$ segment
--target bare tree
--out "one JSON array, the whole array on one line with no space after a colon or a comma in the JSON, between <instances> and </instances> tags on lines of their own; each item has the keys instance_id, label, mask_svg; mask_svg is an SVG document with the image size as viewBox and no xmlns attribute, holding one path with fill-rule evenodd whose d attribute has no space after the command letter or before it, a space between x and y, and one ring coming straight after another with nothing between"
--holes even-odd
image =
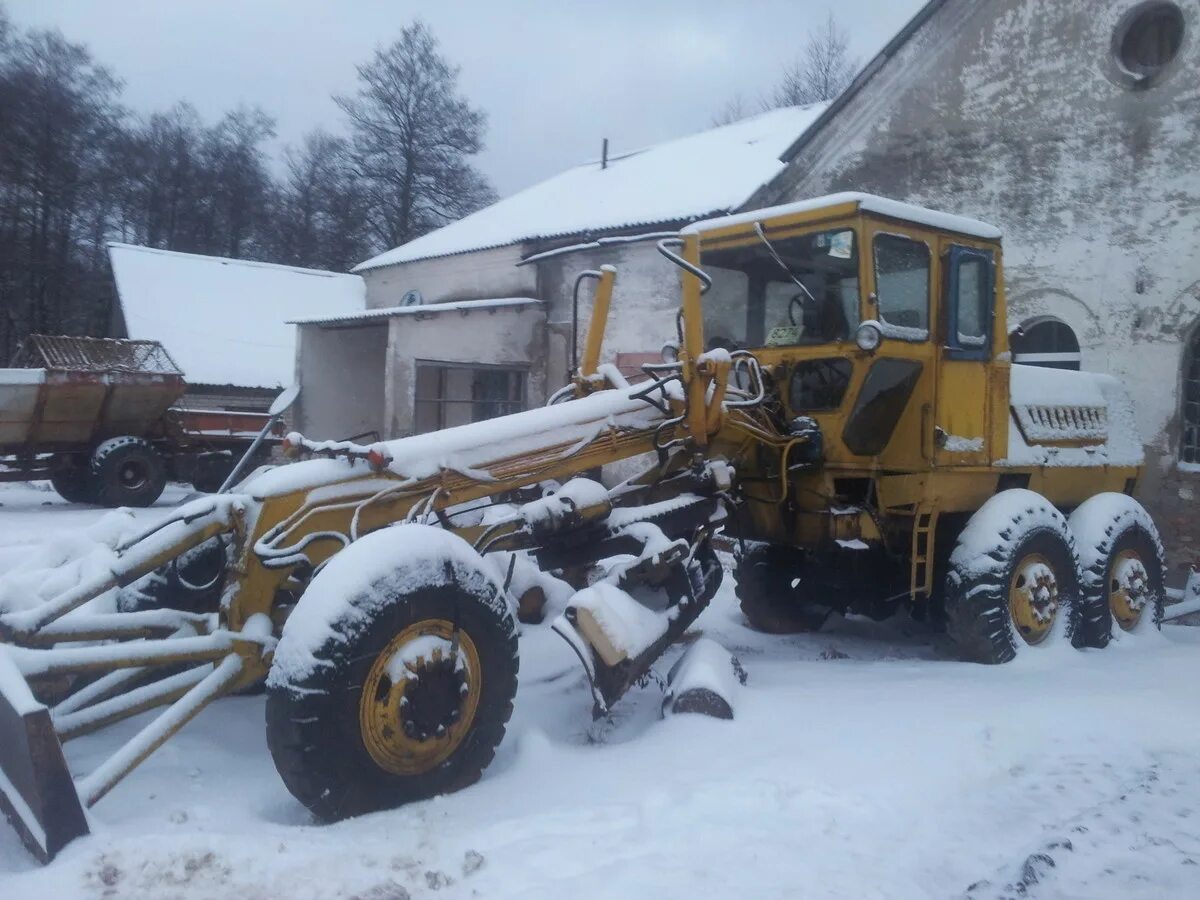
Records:
<instances>
[{"instance_id":1,"label":"bare tree","mask_svg":"<svg viewBox=\"0 0 1200 900\"><path fill-rule=\"evenodd\" d=\"M752 113L742 94L738 93L728 100L711 118L711 124L715 127L727 125L745 118Z\"/></svg>"},{"instance_id":2,"label":"bare tree","mask_svg":"<svg viewBox=\"0 0 1200 900\"><path fill-rule=\"evenodd\" d=\"M482 149L486 122L485 113L472 107L458 94L458 70L441 55L436 38L425 24L418 22L404 28L399 39L386 49L378 50L371 62L358 67L359 87L355 96L333 98L350 119L356 169L370 193L370 222L375 240L385 247L395 247L494 201L494 191L468 160Z\"/></svg>"},{"instance_id":3,"label":"bare tree","mask_svg":"<svg viewBox=\"0 0 1200 900\"><path fill-rule=\"evenodd\" d=\"M780 81L763 103L764 109L787 106L806 105L832 99L840 94L850 83L859 67L859 59L849 56L849 40L847 32L839 27L831 13L822 28L810 31L800 58L786 68Z\"/></svg>"}]
</instances>

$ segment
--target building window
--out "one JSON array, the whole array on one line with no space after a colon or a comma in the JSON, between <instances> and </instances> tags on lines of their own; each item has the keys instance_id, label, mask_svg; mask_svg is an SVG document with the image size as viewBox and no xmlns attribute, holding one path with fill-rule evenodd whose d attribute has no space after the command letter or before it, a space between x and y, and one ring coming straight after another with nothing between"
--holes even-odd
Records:
<instances>
[{"instance_id":1,"label":"building window","mask_svg":"<svg viewBox=\"0 0 1200 900\"><path fill-rule=\"evenodd\" d=\"M1064 369L1079 370L1081 358L1079 342L1070 326L1053 316L1040 316L1025 321L1010 334L1010 347L1014 363Z\"/></svg>"},{"instance_id":2,"label":"building window","mask_svg":"<svg viewBox=\"0 0 1200 900\"><path fill-rule=\"evenodd\" d=\"M1181 462L1193 465L1200 465L1200 329L1195 329L1187 351L1185 355L1182 391L1182 435L1180 457Z\"/></svg>"},{"instance_id":3,"label":"building window","mask_svg":"<svg viewBox=\"0 0 1200 900\"><path fill-rule=\"evenodd\" d=\"M1176 57L1182 47L1185 25L1183 13L1175 3L1164 0L1151 0L1134 8L1123 18L1114 35L1114 53L1121 68L1132 80L1134 84L1147 84L1163 71Z\"/></svg>"},{"instance_id":4,"label":"building window","mask_svg":"<svg viewBox=\"0 0 1200 900\"><path fill-rule=\"evenodd\" d=\"M525 409L527 372L523 369L435 362L418 362L416 371L414 429L417 434L485 420Z\"/></svg>"}]
</instances>

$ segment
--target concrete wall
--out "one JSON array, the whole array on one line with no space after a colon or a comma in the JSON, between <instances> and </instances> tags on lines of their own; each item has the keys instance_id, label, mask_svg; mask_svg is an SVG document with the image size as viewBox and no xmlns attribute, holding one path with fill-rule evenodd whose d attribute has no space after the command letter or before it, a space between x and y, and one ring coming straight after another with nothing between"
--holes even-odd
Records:
<instances>
[{"instance_id":1,"label":"concrete wall","mask_svg":"<svg viewBox=\"0 0 1200 900\"><path fill-rule=\"evenodd\" d=\"M385 374L386 395L383 401L387 414L385 433L388 438L409 435L413 430L416 361L456 362L528 367L526 394L529 407L543 405L546 399L546 366L547 336L545 309L540 305L476 310L465 313L456 311L438 312L432 307L428 316L395 316L388 321L390 332Z\"/></svg>"},{"instance_id":2,"label":"concrete wall","mask_svg":"<svg viewBox=\"0 0 1200 900\"><path fill-rule=\"evenodd\" d=\"M792 162L787 170L748 204L760 206L847 189L865 190L981 218L1004 228L1010 327L1043 312L1064 319L1080 337L1084 368L1111 372L1126 381L1137 399L1138 421L1149 451L1145 496L1155 506L1164 530L1200 541L1192 503L1198 480L1175 469L1179 433L1178 396L1185 336L1200 317L1200 173L1195 160L1196 123L1200 107L1200 4L1193 0L1180 3L1188 22L1184 45L1172 67L1153 85L1136 88L1117 66L1112 51L1115 28L1136 3L1132 0L958 0L946 4Z\"/></svg>"},{"instance_id":3,"label":"concrete wall","mask_svg":"<svg viewBox=\"0 0 1200 900\"><path fill-rule=\"evenodd\" d=\"M608 264L618 269L602 354L603 361L612 361L618 352L658 352L665 341L675 339L680 289L679 270L656 252L654 241L572 253L550 258L537 264L549 324L548 380L552 390L564 385L568 378L571 347L572 290L578 272ZM580 290L578 351L581 356L590 320L595 281L588 281Z\"/></svg>"},{"instance_id":4,"label":"concrete wall","mask_svg":"<svg viewBox=\"0 0 1200 900\"><path fill-rule=\"evenodd\" d=\"M369 308L396 307L408 290L419 290L426 303L504 297L537 297L536 270L534 266L516 267L523 254L522 244L417 261L363 272Z\"/></svg>"},{"instance_id":5,"label":"concrete wall","mask_svg":"<svg viewBox=\"0 0 1200 900\"><path fill-rule=\"evenodd\" d=\"M312 325L297 325L297 376L302 390L294 412L296 428L307 437L319 440L338 440L373 431L382 434L385 420L385 364L387 353L388 328L386 323L347 328Z\"/></svg>"}]
</instances>

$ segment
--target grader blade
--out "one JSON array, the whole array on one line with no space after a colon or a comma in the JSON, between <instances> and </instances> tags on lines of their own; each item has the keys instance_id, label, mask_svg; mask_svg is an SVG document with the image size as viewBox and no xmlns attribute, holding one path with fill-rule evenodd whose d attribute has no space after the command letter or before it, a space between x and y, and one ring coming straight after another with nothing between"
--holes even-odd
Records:
<instances>
[{"instance_id":1,"label":"grader blade","mask_svg":"<svg viewBox=\"0 0 1200 900\"><path fill-rule=\"evenodd\" d=\"M47 708L33 697L22 675L0 649L0 807L28 850L41 862L48 864L69 841L89 833L85 814Z\"/></svg>"}]
</instances>

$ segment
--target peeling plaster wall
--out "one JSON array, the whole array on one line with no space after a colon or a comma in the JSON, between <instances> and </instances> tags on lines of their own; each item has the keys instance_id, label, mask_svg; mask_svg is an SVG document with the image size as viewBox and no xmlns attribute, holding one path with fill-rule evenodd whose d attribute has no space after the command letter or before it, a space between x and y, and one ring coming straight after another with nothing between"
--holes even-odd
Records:
<instances>
[{"instance_id":1,"label":"peeling plaster wall","mask_svg":"<svg viewBox=\"0 0 1200 900\"><path fill-rule=\"evenodd\" d=\"M339 440L374 431L382 433L384 417L384 376L388 331L386 323L348 328L327 328L316 325L298 325L297 372L301 393L294 411L295 427L307 437L318 440Z\"/></svg>"},{"instance_id":2,"label":"peeling plaster wall","mask_svg":"<svg viewBox=\"0 0 1200 900\"><path fill-rule=\"evenodd\" d=\"M366 287L368 308L396 307L408 290L419 290L426 303L506 297L537 297L536 270L533 266L517 267L524 251L521 244L417 261L362 272Z\"/></svg>"},{"instance_id":3,"label":"peeling plaster wall","mask_svg":"<svg viewBox=\"0 0 1200 900\"><path fill-rule=\"evenodd\" d=\"M847 189L860 189L984 219L1003 227L1010 327L1036 314L1053 314L1070 324L1081 341L1084 368L1109 372L1122 378L1133 392L1149 459L1142 493L1177 546L1200 544L1194 494L1200 491L1200 478L1176 472L1179 390L1186 337L1200 317L1200 165L1196 156L1200 124L1200 2L1181 0L1188 28L1182 49L1166 75L1147 88L1135 89L1122 77L1112 54L1114 31L1135 0L954 0L945 4L801 152L784 173L747 204L752 208Z\"/></svg>"},{"instance_id":4,"label":"peeling plaster wall","mask_svg":"<svg viewBox=\"0 0 1200 900\"><path fill-rule=\"evenodd\" d=\"M384 404L387 414L385 438L411 435L413 428L416 364L417 360L502 365L528 369L527 401L530 408L546 403L546 345L545 310L541 305L438 313L426 318L402 315L390 318L386 373L383 379L386 395Z\"/></svg>"}]
</instances>

